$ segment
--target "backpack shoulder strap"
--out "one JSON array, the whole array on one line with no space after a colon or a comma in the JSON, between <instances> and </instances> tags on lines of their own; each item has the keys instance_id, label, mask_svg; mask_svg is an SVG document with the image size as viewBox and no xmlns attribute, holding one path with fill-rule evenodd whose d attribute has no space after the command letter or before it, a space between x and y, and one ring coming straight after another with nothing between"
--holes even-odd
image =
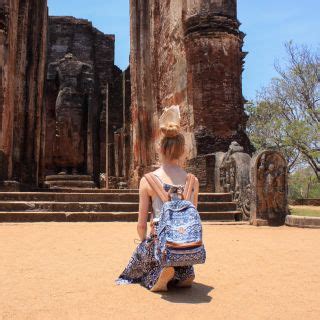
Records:
<instances>
[{"instance_id":1,"label":"backpack shoulder strap","mask_svg":"<svg viewBox=\"0 0 320 320\"><path fill-rule=\"evenodd\" d=\"M193 174L189 173L187 176L186 184L185 187L183 195L185 200L187 200L191 201L191 197L195 181L195 176Z\"/></svg>"},{"instance_id":2,"label":"backpack shoulder strap","mask_svg":"<svg viewBox=\"0 0 320 320\"><path fill-rule=\"evenodd\" d=\"M165 202L169 201L169 197L168 193L164 190L162 185L158 179L157 179L153 173L147 173L149 174L145 174L144 176L152 189L153 189L162 201Z\"/></svg>"}]
</instances>

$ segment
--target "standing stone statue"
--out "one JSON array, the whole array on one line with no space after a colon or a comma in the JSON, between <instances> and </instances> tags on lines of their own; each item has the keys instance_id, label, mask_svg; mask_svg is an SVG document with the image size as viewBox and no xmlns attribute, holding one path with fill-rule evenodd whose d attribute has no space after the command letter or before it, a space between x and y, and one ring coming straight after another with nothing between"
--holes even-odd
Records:
<instances>
[{"instance_id":1,"label":"standing stone statue","mask_svg":"<svg viewBox=\"0 0 320 320\"><path fill-rule=\"evenodd\" d=\"M247 221L250 217L250 164L251 158L248 154L244 152L244 148L237 142L233 141L229 147L228 151L222 155L220 153L216 155L216 172L217 176L215 189L219 192L227 192L232 194L233 201L237 203L237 207L242 213L242 219Z\"/></svg>"},{"instance_id":2,"label":"standing stone statue","mask_svg":"<svg viewBox=\"0 0 320 320\"><path fill-rule=\"evenodd\" d=\"M253 198L251 204L251 223L255 225L280 224L284 224L285 217L288 211L287 204L287 164L282 154L276 151L268 150L259 153L252 159L251 168L251 177Z\"/></svg>"},{"instance_id":3,"label":"standing stone statue","mask_svg":"<svg viewBox=\"0 0 320 320\"><path fill-rule=\"evenodd\" d=\"M93 90L93 73L91 65L79 61L76 57L70 53L65 55L62 59L56 62L49 64L48 71L48 81L56 81L59 92L56 100L55 111L56 130L54 146L54 165L58 168L59 174L66 174L70 173L75 174L82 173L86 173L86 156L88 143L87 139L88 121L88 117L91 107L91 102Z\"/></svg>"}]
</instances>

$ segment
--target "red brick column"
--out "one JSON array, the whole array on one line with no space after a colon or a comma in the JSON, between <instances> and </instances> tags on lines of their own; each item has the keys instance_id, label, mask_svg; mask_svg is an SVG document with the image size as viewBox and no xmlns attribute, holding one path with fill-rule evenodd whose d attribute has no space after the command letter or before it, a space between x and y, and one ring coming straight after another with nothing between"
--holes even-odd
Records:
<instances>
[{"instance_id":1,"label":"red brick column","mask_svg":"<svg viewBox=\"0 0 320 320\"><path fill-rule=\"evenodd\" d=\"M47 0L25 1L15 0L9 1L5 0L0 2L0 75L1 79L0 90L0 181L13 181L36 185L38 181L42 124L44 78L47 38Z\"/></svg>"},{"instance_id":2,"label":"red brick column","mask_svg":"<svg viewBox=\"0 0 320 320\"><path fill-rule=\"evenodd\" d=\"M243 59L245 55L242 51L243 39L244 35L239 30L239 23L236 16L236 0L214 1L200 0L192 2L186 9L185 18L185 42L187 59L188 79L188 102L193 107L197 153L201 155L219 151L226 152L231 142L235 140L243 146L247 152L251 152L251 145L244 131L247 118L244 112L242 90L242 81Z\"/></svg>"}]
</instances>

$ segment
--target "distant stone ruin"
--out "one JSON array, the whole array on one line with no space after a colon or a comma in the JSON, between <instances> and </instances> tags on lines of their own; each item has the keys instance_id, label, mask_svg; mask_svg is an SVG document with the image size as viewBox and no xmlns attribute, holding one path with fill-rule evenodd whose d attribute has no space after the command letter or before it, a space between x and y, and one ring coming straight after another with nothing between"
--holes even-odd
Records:
<instances>
[{"instance_id":1,"label":"distant stone ruin","mask_svg":"<svg viewBox=\"0 0 320 320\"><path fill-rule=\"evenodd\" d=\"M133 181L137 181L141 173L152 169L158 158L154 147L158 134L156 130L159 112L165 107L175 104L180 104L182 113L182 123L189 148L188 153L188 167L194 170L197 163L201 162L204 157L216 152L226 152L232 141L237 141L249 155L253 149L245 133L247 117L244 111L244 99L242 95L242 73L245 54L242 50L244 34L239 31L239 23L237 19L236 0L199 0L191 1L131 0L131 48L132 114L134 119L133 128ZM209 173L210 166L201 168Z\"/></svg>"},{"instance_id":2,"label":"distant stone ruin","mask_svg":"<svg viewBox=\"0 0 320 320\"><path fill-rule=\"evenodd\" d=\"M246 53L242 51L244 35L239 29L236 0L130 0L131 36L130 66L122 72L114 63L115 36L106 34L96 29L89 21L68 16L48 17L47 0L2 0L0 4L0 190L38 190L42 188L69 188L116 189L137 188L141 176L157 167L159 162L156 145L159 139L158 120L163 108L176 104L180 106L182 117L182 124L188 148L185 163L186 169L195 173L199 179L201 191L228 193L245 219L275 221L286 209L286 179L282 180L281 190L273 185L279 180L279 170L285 170L285 164L280 161L270 162L269 158L278 156L266 153L257 160L259 162L250 178L251 157L254 150L245 132L247 119L242 92L242 75Z\"/></svg>"},{"instance_id":3,"label":"distant stone ruin","mask_svg":"<svg viewBox=\"0 0 320 320\"><path fill-rule=\"evenodd\" d=\"M12 0L1 0L0 5L0 180L3 186L14 189L19 188L21 184L38 185L39 181L39 170L41 147L41 133L43 125L42 120L44 109L44 97L45 75L48 29L47 1L41 0L28 1Z\"/></svg>"}]
</instances>

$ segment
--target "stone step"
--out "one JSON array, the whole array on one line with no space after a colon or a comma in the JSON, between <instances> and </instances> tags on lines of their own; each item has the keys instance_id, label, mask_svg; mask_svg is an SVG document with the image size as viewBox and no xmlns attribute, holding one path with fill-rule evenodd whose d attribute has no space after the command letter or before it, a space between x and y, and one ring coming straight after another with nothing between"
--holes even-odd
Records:
<instances>
[{"instance_id":1,"label":"stone step","mask_svg":"<svg viewBox=\"0 0 320 320\"><path fill-rule=\"evenodd\" d=\"M24 201L28 202L32 201L59 202L123 202L139 202L139 197L138 193L71 193L35 192L0 192L0 201ZM199 196L199 202L231 202L232 200L231 194L201 193Z\"/></svg>"},{"instance_id":2,"label":"stone step","mask_svg":"<svg viewBox=\"0 0 320 320\"><path fill-rule=\"evenodd\" d=\"M47 176L45 177L45 181L49 182L50 181L87 181L91 181L93 180L91 176L89 175L63 175L56 174L58 175L53 175Z\"/></svg>"},{"instance_id":3,"label":"stone step","mask_svg":"<svg viewBox=\"0 0 320 320\"><path fill-rule=\"evenodd\" d=\"M70 222L114 222L118 221L129 222L137 222L138 214L134 212L64 212L24 212L0 212L0 222ZM239 211L230 211L228 212L200 212L201 217L203 221L237 221L241 214Z\"/></svg>"},{"instance_id":4,"label":"stone step","mask_svg":"<svg viewBox=\"0 0 320 320\"><path fill-rule=\"evenodd\" d=\"M53 202L116 202L138 202L140 196L136 193L74 193L55 193L51 192L47 193L37 193L39 192L23 193L0 193L0 201L19 201L32 202L36 201Z\"/></svg>"},{"instance_id":5,"label":"stone step","mask_svg":"<svg viewBox=\"0 0 320 320\"><path fill-rule=\"evenodd\" d=\"M68 181L64 180L53 180L51 181L45 181L45 186L46 186L55 190L56 189L68 187L75 188L82 188L87 189L94 188L96 187L94 182L92 181L72 180Z\"/></svg>"},{"instance_id":6,"label":"stone step","mask_svg":"<svg viewBox=\"0 0 320 320\"><path fill-rule=\"evenodd\" d=\"M40 188L32 190L32 192L36 192L41 193L45 192L46 193L83 193L98 194L103 193L101 194L112 193L137 193L140 191L137 189L103 189L93 188L95 189L89 188L76 188L72 187L74 188L54 188L50 189L44 188Z\"/></svg>"},{"instance_id":7,"label":"stone step","mask_svg":"<svg viewBox=\"0 0 320 320\"><path fill-rule=\"evenodd\" d=\"M0 211L43 211L58 212L56 211L65 212L106 212L110 211L112 212L116 211L123 212L134 212L138 211L138 202L52 202L32 201L28 202L20 201L0 201ZM199 202L198 208L200 210L198 211L211 212L236 211L236 204L232 202Z\"/></svg>"}]
</instances>

